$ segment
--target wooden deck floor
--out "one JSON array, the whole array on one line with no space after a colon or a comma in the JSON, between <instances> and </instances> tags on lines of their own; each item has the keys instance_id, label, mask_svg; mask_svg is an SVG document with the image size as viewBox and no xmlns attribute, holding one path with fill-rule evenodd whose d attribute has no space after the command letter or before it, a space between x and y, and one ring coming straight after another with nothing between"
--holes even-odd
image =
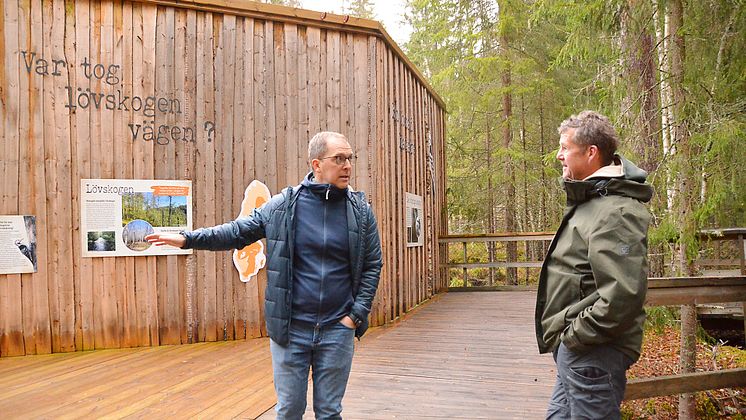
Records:
<instances>
[{"instance_id":1,"label":"wooden deck floor","mask_svg":"<svg viewBox=\"0 0 746 420\"><path fill-rule=\"evenodd\" d=\"M89 418L256 418L275 404L268 339L251 340L131 349L104 350L36 356L13 357L0 359L0 419L68 418L72 419Z\"/></svg>"},{"instance_id":2,"label":"wooden deck floor","mask_svg":"<svg viewBox=\"0 0 746 420\"><path fill-rule=\"evenodd\" d=\"M554 379L554 367L551 357L537 355L533 334L533 312L534 294L529 292L474 292L444 294L394 326L373 331L357 347L343 413L345 419L428 418L467 418L471 419L542 418ZM32 356L0 359L0 418L256 418L274 418L271 408L274 401L267 339L257 340ZM309 400L308 418L313 418Z\"/></svg>"},{"instance_id":3,"label":"wooden deck floor","mask_svg":"<svg viewBox=\"0 0 746 420\"><path fill-rule=\"evenodd\" d=\"M555 368L551 356L538 354L535 342L533 320L535 292L470 292L465 293L448 293L429 303L395 326L374 331L370 337L366 335L357 347L350 380L343 404L343 418L348 419L423 419L427 418L502 419L542 419L555 379ZM304 418L313 418L309 391L309 408ZM274 413L269 411L261 419L274 419Z\"/></svg>"}]
</instances>

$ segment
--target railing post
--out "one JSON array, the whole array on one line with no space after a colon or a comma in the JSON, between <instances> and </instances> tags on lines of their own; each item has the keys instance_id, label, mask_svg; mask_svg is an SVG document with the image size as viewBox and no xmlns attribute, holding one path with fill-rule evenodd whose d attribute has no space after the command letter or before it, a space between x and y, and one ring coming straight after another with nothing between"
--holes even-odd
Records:
<instances>
[{"instance_id":1,"label":"railing post","mask_svg":"<svg viewBox=\"0 0 746 420\"><path fill-rule=\"evenodd\" d=\"M495 251L496 245L495 247L495 242L489 241L491 242L487 242L489 263L491 264L494 262L495 258L494 258L496 253ZM494 277L495 271L493 267L489 267L489 286L493 286L494 284Z\"/></svg>"},{"instance_id":2,"label":"railing post","mask_svg":"<svg viewBox=\"0 0 746 420\"><path fill-rule=\"evenodd\" d=\"M468 264L467 253L467 243L465 240L463 243L462 241L463 247L463 252L464 264ZM464 287L468 287L467 269L465 266L463 269L464 285Z\"/></svg>"},{"instance_id":3,"label":"railing post","mask_svg":"<svg viewBox=\"0 0 746 420\"><path fill-rule=\"evenodd\" d=\"M741 275L746 275L746 239L743 234L738 234L738 243L740 258L740 267ZM746 339L746 301L742 301L742 313L744 321L744 336Z\"/></svg>"},{"instance_id":4,"label":"railing post","mask_svg":"<svg viewBox=\"0 0 746 420\"><path fill-rule=\"evenodd\" d=\"M534 248L531 244L527 239L524 243L524 260L529 261L534 260ZM530 280L529 270L527 266L523 271L524 275L524 284L528 285Z\"/></svg>"}]
</instances>

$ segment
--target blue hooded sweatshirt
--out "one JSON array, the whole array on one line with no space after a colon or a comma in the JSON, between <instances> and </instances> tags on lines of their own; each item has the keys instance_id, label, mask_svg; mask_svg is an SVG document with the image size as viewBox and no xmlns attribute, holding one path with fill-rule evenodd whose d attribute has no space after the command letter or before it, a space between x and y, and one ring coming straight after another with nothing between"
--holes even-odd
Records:
<instances>
[{"instance_id":1,"label":"blue hooded sweatshirt","mask_svg":"<svg viewBox=\"0 0 746 420\"><path fill-rule=\"evenodd\" d=\"M350 312L353 302L349 240L347 224L347 189L341 189L329 184L315 183L312 173L303 180L297 201L295 219L295 239L293 269L292 319L315 324L326 325L338 321Z\"/></svg>"}]
</instances>

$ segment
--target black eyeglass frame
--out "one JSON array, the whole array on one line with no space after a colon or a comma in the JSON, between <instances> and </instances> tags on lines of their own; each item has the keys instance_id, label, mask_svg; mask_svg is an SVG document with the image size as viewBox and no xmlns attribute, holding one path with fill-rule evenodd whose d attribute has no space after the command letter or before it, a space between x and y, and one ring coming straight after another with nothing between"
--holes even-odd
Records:
<instances>
[{"instance_id":1,"label":"black eyeglass frame","mask_svg":"<svg viewBox=\"0 0 746 420\"><path fill-rule=\"evenodd\" d=\"M343 166L349 159L351 166L357 158L357 154L352 154L348 156L337 155L318 158L318 160L330 159L334 159L334 163L340 166Z\"/></svg>"}]
</instances>

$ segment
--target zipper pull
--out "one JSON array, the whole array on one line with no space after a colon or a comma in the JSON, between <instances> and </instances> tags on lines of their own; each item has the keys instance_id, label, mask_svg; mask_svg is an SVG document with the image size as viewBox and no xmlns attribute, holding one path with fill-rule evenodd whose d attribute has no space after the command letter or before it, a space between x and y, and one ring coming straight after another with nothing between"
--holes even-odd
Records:
<instances>
[{"instance_id":1,"label":"zipper pull","mask_svg":"<svg viewBox=\"0 0 746 420\"><path fill-rule=\"evenodd\" d=\"M328 201L329 199L330 187L328 187L326 193L326 200Z\"/></svg>"}]
</instances>

